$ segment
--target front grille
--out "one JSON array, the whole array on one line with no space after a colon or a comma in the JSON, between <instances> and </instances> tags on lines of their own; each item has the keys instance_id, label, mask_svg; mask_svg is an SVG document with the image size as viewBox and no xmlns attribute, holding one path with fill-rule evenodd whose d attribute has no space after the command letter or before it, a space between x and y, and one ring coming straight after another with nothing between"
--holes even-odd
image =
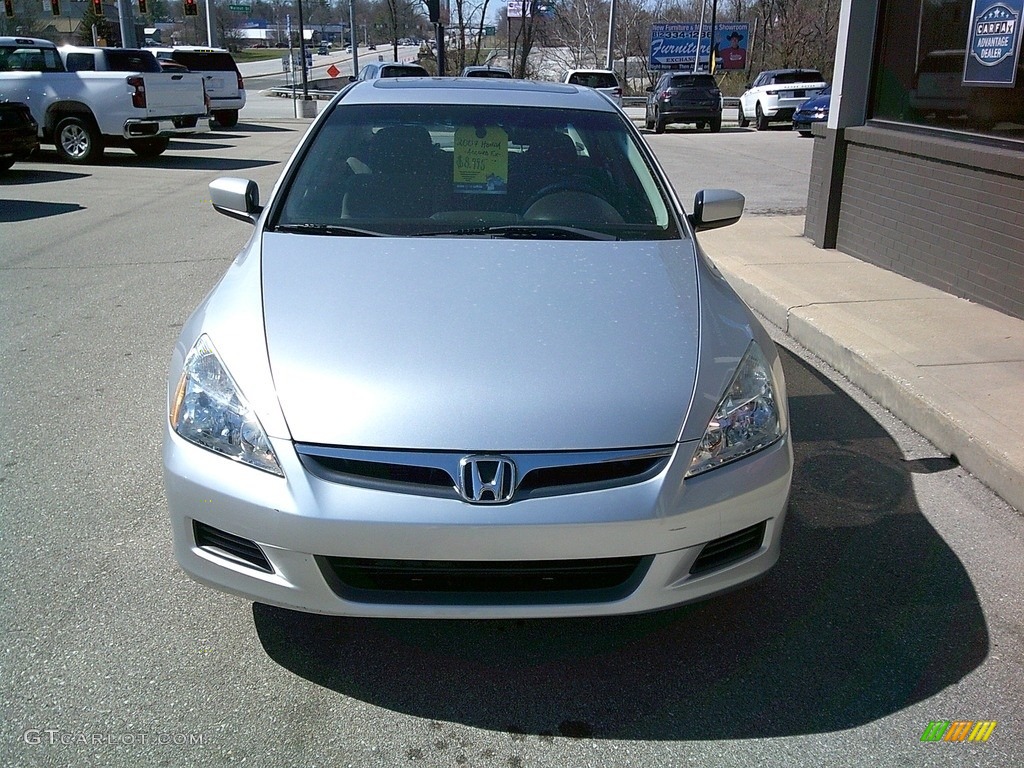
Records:
<instances>
[{"instance_id":1,"label":"front grille","mask_svg":"<svg viewBox=\"0 0 1024 768\"><path fill-rule=\"evenodd\" d=\"M193 521L194 538L197 546L218 556L246 566L255 568L264 572L273 573L273 568L257 544L253 541L218 529L198 521Z\"/></svg>"},{"instance_id":2,"label":"front grille","mask_svg":"<svg viewBox=\"0 0 1024 768\"><path fill-rule=\"evenodd\" d=\"M333 590L344 599L364 603L443 604L546 604L603 602L622 599L635 590L645 574L653 558L649 556L576 560L520 561L432 561L327 557L319 558L322 570Z\"/></svg>"},{"instance_id":3,"label":"front grille","mask_svg":"<svg viewBox=\"0 0 1024 768\"><path fill-rule=\"evenodd\" d=\"M370 450L296 443L296 449L306 470L325 481L394 492L454 498L460 498L456 479L459 475L459 461L472 453ZM661 472L671 456L672 447L622 450L545 453L509 453L499 454L514 461L521 479L513 496L514 500L605 489L643 482Z\"/></svg>"},{"instance_id":4,"label":"front grille","mask_svg":"<svg viewBox=\"0 0 1024 768\"><path fill-rule=\"evenodd\" d=\"M690 575L699 575L739 561L758 551L763 541L766 527L767 520L742 530L711 541L704 545L700 554L694 562L689 571Z\"/></svg>"}]
</instances>

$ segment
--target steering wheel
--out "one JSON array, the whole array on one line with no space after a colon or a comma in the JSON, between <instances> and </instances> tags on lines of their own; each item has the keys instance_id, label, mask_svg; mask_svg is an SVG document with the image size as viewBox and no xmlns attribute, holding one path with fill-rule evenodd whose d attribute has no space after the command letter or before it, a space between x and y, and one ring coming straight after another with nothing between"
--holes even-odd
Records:
<instances>
[{"instance_id":1,"label":"steering wheel","mask_svg":"<svg viewBox=\"0 0 1024 768\"><path fill-rule=\"evenodd\" d=\"M595 182L584 176L571 176L547 185L543 187L531 196L523 207L524 211L528 210L541 199L550 195L561 192L580 192L604 199L603 194Z\"/></svg>"}]
</instances>

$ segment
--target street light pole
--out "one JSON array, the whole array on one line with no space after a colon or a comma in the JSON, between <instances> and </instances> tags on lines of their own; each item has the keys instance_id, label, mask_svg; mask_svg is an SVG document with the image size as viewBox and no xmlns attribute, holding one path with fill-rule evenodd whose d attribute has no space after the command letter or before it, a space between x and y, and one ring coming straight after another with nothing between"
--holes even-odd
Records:
<instances>
[{"instance_id":1,"label":"street light pole","mask_svg":"<svg viewBox=\"0 0 1024 768\"><path fill-rule=\"evenodd\" d=\"M351 46L352 54L352 59L353 77L358 77L359 72L358 63L358 43L355 31L354 0L349 0L349 42Z\"/></svg>"},{"instance_id":2,"label":"street light pole","mask_svg":"<svg viewBox=\"0 0 1024 768\"><path fill-rule=\"evenodd\" d=\"M212 22L212 0L206 0L206 16L207 38L208 47L213 47Z\"/></svg>"},{"instance_id":3,"label":"street light pole","mask_svg":"<svg viewBox=\"0 0 1024 768\"><path fill-rule=\"evenodd\" d=\"M614 44L615 29L617 10L617 0L611 0L610 7L608 36L606 69L614 71L613 66L614 54L613 50Z\"/></svg>"},{"instance_id":4,"label":"street light pole","mask_svg":"<svg viewBox=\"0 0 1024 768\"><path fill-rule=\"evenodd\" d=\"M300 59L301 65L303 101L309 100L306 60L306 51L304 33L303 11L302 0L298 0Z\"/></svg>"}]
</instances>

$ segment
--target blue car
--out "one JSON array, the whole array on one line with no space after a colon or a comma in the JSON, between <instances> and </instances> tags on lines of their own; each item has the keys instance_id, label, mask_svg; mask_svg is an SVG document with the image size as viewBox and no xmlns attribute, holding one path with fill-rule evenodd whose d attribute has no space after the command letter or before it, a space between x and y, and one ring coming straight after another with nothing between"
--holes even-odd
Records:
<instances>
[{"instance_id":1,"label":"blue car","mask_svg":"<svg viewBox=\"0 0 1024 768\"><path fill-rule=\"evenodd\" d=\"M829 112L831 93L831 86L828 86L816 96L802 103L796 110L793 116L793 130L799 132L801 136L808 137L812 135L812 123L827 121Z\"/></svg>"}]
</instances>

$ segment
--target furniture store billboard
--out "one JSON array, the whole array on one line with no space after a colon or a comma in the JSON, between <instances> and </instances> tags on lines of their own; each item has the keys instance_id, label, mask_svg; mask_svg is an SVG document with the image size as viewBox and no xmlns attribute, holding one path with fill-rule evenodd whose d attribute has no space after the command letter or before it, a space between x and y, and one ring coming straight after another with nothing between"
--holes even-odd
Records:
<instances>
[{"instance_id":1,"label":"furniture store billboard","mask_svg":"<svg viewBox=\"0 0 1024 768\"><path fill-rule=\"evenodd\" d=\"M652 25L650 51L650 69L655 70L693 69L695 55L699 55L698 70L707 70L711 47L711 24L687 23L656 23ZM749 39L749 24L745 22L717 23L714 28L714 37L718 47L716 69L741 70L747 67L747 46Z\"/></svg>"}]
</instances>

